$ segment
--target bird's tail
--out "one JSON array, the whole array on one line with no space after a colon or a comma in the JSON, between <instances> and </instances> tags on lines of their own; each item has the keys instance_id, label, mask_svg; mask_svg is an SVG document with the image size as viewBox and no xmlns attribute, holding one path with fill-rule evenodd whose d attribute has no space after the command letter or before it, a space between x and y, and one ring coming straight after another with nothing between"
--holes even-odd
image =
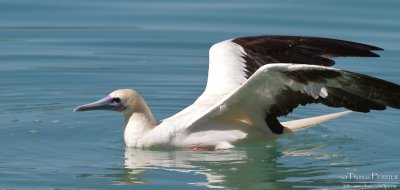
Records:
<instances>
[{"instance_id":1,"label":"bird's tail","mask_svg":"<svg viewBox=\"0 0 400 190\"><path fill-rule=\"evenodd\" d=\"M344 111L342 112L338 112L336 113L319 116L295 120L284 122L281 123L283 126L287 128L291 131L295 131L303 129L314 126L327 121L334 119L352 112L353 111Z\"/></svg>"}]
</instances>

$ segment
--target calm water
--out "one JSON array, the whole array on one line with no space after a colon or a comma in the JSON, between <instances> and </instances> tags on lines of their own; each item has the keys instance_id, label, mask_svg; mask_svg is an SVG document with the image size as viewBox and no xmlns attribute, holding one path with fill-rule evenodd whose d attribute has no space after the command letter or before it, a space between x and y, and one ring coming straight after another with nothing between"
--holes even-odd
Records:
<instances>
[{"instance_id":1,"label":"calm water","mask_svg":"<svg viewBox=\"0 0 400 190\"><path fill-rule=\"evenodd\" d=\"M400 111L392 109L366 114L355 113L310 129L298 132L293 135L251 144L243 144L232 150L212 152L196 152L181 150L155 150L125 149L122 138L123 118L118 113L102 112L72 113L74 107L100 98L116 88L135 88L144 96L158 120L172 115L193 102L202 91L206 81L208 58L208 49L213 43L233 37L263 34L307 35L337 38L368 43L384 48L380 59L366 58L337 58L337 67L375 76L400 84L400 1L394 0L372 1L368 0L324 1L313 0L257 1L246 2L238 1L154 1L147 3L140 1L116 0L59 1L53 0L0 0L0 189L207 189L212 188L235 189L343 189L345 184L353 184L359 180L341 179L349 173L368 176L372 173L400 175L399 137L400 133ZM285 119L301 118L339 111L322 106L312 106L296 110L294 114ZM380 182L375 180L363 180L369 182ZM388 180L396 184L400 181Z\"/></svg>"}]
</instances>

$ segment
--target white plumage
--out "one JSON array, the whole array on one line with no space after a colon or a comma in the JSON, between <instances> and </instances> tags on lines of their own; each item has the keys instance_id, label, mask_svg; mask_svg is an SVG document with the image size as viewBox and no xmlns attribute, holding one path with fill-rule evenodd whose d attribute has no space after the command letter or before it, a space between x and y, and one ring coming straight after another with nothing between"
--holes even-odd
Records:
<instances>
[{"instance_id":1,"label":"white plumage","mask_svg":"<svg viewBox=\"0 0 400 190\"><path fill-rule=\"evenodd\" d=\"M121 111L125 116L126 123L124 135L126 146L131 147L147 147L161 145L169 145L179 147L189 147L195 150L201 149L221 149L232 148L234 143L247 139L262 139L269 135L278 134L311 126L340 116L349 112L344 112L320 117L282 123L278 122L276 118L287 114L300 104L319 103L334 107L343 107L356 111L366 112L372 109L381 109L387 106L398 108L400 104L397 96L400 91L399 85L367 76L323 66L328 57L339 56L375 56L370 50L380 50L375 47L351 42L321 38L299 37L261 36L234 39L221 42L211 46L209 54L209 69L207 85L202 95L191 105L175 115L157 124L145 101L136 91L127 89L117 90L113 92L105 98L97 102L77 107L75 111L102 109ZM341 45L343 49L351 48L345 51L330 48L313 41L323 40ZM321 59L309 64L303 62L308 53L310 57L317 56ZM294 61L299 60L299 64L277 62L292 57ZM384 92L389 87L393 92ZM274 45L280 50L275 52ZM297 38L308 39L302 41ZM279 45L274 44L279 40Z\"/></svg>"}]
</instances>

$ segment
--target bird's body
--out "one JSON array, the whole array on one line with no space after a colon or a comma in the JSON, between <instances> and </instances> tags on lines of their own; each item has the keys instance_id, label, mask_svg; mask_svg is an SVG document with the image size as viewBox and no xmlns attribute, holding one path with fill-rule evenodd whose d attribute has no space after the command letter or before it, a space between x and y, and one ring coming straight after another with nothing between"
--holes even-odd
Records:
<instances>
[{"instance_id":1,"label":"bird's body","mask_svg":"<svg viewBox=\"0 0 400 190\"><path fill-rule=\"evenodd\" d=\"M124 135L125 142L128 147L147 147L159 145L169 145L179 147L222 149L233 147L233 143L246 140L253 140L276 134L280 134L317 124L342 115L340 114L288 123L280 123L277 118L288 114L299 105L305 105L311 103L322 103L331 107L343 107L354 111L367 112L371 110L384 110L387 106L400 109L400 86L390 82L360 74L328 67L335 63L329 58L339 56L357 56L374 57L379 56L370 50L382 50L376 47L352 42L324 38L281 36L259 36L239 38L225 41L213 45L210 49L210 55L208 79L206 88L202 95L191 105L175 115L157 123L143 98L136 91L127 89L115 91L105 98L97 102L78 107L75 111L82 111L96 109L109 109L124 112L126 123Z\"/></svg>"}]
</instances>

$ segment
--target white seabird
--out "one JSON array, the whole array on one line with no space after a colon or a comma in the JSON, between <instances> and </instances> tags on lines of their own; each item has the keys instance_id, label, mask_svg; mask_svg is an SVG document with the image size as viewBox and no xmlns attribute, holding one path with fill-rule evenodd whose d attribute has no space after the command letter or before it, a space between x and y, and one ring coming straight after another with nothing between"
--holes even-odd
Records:
<instances>
[{"instance_id":1,"label":"white seabird","mask_svg":"<svg viewBox=\"0 0 400 190\"><path fill-rule=\"evenodd\" d=\"M237 38L220 42L211 46L209 54L209 69L207 85L203 93L194 103L175 115L157 123L145 101L136 91L129 89L116 90L104 98L96 102L77 107L74 111L101 110L112 110L122 112L125 117L124 141L127 147L147 147L161 145L167 145L192 148L194 150L231 148L235 142L250 139L265 138L269 135L278 134L297 130L335 118L349 112L344 112L312 118L281 123L276 118L289 114L296 106L314 103L321 103L330 107L343 107L352 111L365 112L372 110L383 110L387 107L400 109L400 86L390 82L361 74L329 67L336 63L329 58L343 56L380 57L371 50L384 50L378 47L347 41L313 37L289 36L257 36Z\"/></svg>"}]
</instances>

